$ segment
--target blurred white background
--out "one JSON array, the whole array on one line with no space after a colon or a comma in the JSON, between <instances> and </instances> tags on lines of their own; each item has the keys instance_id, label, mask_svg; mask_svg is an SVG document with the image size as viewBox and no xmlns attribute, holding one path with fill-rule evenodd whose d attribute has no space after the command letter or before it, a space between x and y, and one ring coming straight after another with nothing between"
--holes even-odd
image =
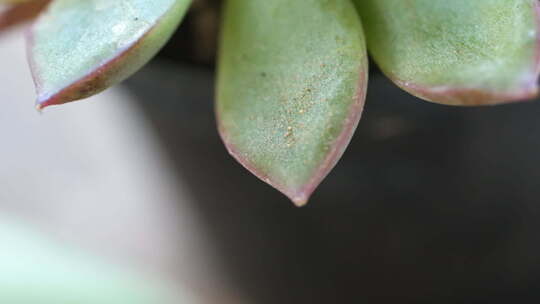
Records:
<instances>
[{"instance_id":1,"label":"blurred white background","mask_svg":"<svg viewBox=\"0 0 540 304\"><path fill-rule=\"evenodd\" d=\"M34 108L34 90L25 55L23 30L19 28L0 34L0 99L3 107L0 113L0 214L4 217L14 218L63 246L80 248L111 263L135 271L145 278L155 278L173 285L179 299L196 297L196 301L179 301L174 303L242 303L223 280L202 227L189 206L190 198L172 169L144 117L131 100L130 94L118 86L89 100L47 109L40 115Z\"/></svg>"}]
</instances>

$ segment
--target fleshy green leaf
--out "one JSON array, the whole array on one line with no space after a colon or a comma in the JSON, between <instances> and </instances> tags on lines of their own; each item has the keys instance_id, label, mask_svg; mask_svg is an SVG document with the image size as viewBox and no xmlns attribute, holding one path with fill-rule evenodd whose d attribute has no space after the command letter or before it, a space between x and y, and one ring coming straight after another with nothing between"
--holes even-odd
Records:
<instances>
[{"instance_id":1,"label":"fleshy green leaf","mask_svg":"<svg viewBox=\"0 0 540 304\"><path fill-rule=\"evenodd\" d=\"M319 0L292 1L288 0L229 0L226 7L219 67L217 101L217 114L220 133L230 153L250 171L288 196L298 205L305 204L312 192L338 161L348 144L360 117L364 102L367 79L367 57L361 23L352 3L348 0L335 1Z\"/></svg>"},{"instance_id":2,"label":"fleshy green leaf","mask_svg":"<svg viewBox=\"0 0 540 304\"><path fill-rule=\"evenodd\" d=\"M59 104L91 96L125 79L145 64L167 41L181 20L191 0L85 0L81 1L65 0L54 0L43 15L39 17L29 36L29 56L38 94L38 108Z\"/></svg>"},{"instance_id":3,"label":"fleshy green leaf","mask_svg":"<svg viewBox=\"0 0 540 304\"><path fill-rule=\"evenodd\" d=\"M414 95L435 102L454 105L472 105L501 103L534 97L538 92L537 83L540 56L539 43L538 0L355 0L365 28L369 51L383 71L398 85Z\"/></svg>"}]
</instances>

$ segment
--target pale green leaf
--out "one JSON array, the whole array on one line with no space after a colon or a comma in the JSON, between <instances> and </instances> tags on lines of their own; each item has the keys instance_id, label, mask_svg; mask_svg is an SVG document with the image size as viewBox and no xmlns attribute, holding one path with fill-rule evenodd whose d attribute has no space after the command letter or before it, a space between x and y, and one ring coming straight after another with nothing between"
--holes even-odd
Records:
<instances>
[{"instance_id":1,"label":"pale green leaf","mask_svg":"<svg viewBox=\"0 0 540 304\"><path fill-rule=\"evenodd\" d=\"M125 79L145 64L165 43L179 24L191 0L86 0L82 1L66 0L54 0L43 15L39 17L29 36L29 57L37 89L39 108L83 98L93 95Z\"/></svg>"},{"instance_id":2,"label":"pale green leaf","mask_svg":"<svg viewBox=\"0 0 540 304\"><path fill-rule=\"evenodd\" d=\"M428 100L455 105L492 104L530 98L536 95L539 66L539 25L538 0L355 0L365 28L369 51L381 69L401 87L415 95Z\"/></svg>"},{"instance_id":3,"label":"pale green leaf","mask_svg":"<svg viewBox=\"0 0 540 304\"><path fill-rule=\"evenodd\" d=\"M357 125L364 103L367 78L367 58L361 23L351 1L304 0L300 1L278 0L229 0L226 6L219 67L217 101L217 113L220 133L230 153L250 171L288 196L298 205L305 204L312 192L338 161L347 145Z\"/></svg>"}]
</instances>

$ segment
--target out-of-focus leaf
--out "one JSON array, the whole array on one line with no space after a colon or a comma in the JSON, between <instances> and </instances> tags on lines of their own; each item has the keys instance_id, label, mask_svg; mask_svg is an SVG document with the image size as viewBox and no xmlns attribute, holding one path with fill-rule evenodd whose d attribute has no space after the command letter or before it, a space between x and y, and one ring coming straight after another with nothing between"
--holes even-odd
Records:
<instances>
[{"instance_id":1,"label":"out-of-focus leaf","mask_svg":"<svg viewBox=\"0 0 540 304\"><path fill-rule=\"evenodd\" d=\"M23 22L32 19L38 15L46 6L51 0L34 0L23 2L24 1L17 2L13 2L13 4L7 5L4 9L0 8L0 32L6 29Z\"/></svg>"},{"instance_id":2,"label":"out-of-focus leaf","mask_svg":"<svg viewBox=\"0 0 540 304\"><path fill-rule=\"evenodd\" d=\"M59 104L91 96L125 79L145 64L165 43L179 24L191 0L86 0L82 1L64 0L54 0L45 13L39 17L28 38L30 62L38 94L38 108Z\"/></svg>"},{"instance_id":3,"label":"out-of-focus leaf","mask_svg":"<svg viewBox=\"0 0 540 304\"><path fill-rule=\"evenodd\" d=\"M367 79L367 64L365 44L361 24L351 1L304 0L300 1L278 0L229 0L226 7L219 66L217 101L216 108L220 133L230 153L250 171L285 194L298 205L305 204L312 192L338 161L350 140L360 117L364 102Z\"/></svg>"},{"instance_id":4,"label":"out-of-focus leaf","mask_svg":"<svg viewBox=\"0 0 540 304\"><path fill-rule=\"evenodd\" d=\"M13 304L69 304L73 303L82 304L116 304L123 303L138 304L161 303L172 303L170 291L162 287L155 281L124 270L69 248L64 247L50 241L43 236L13 221L7 221L4 216L0 220L0 288L0 303Z\"/></svg>"},{"instance_id":5,"label":"out-of-focus leaf","mask_svg":"<svg viewBox=\"0 0 540 304\"><path fill-rule=\"evenodd\" d=\"M491 104L531 98L537 94L537 79L539 71L539 21L538 0L355 0L365 28L369 51L383 71L388 76L401 87L414 95L431 101L454 105L468 105Z\"/></svg>"}]
</instances>

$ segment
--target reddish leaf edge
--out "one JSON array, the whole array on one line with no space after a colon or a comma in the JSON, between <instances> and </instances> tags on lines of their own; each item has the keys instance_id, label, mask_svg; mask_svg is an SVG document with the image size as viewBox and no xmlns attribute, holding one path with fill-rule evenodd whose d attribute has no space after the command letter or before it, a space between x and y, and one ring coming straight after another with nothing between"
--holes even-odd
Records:
<instances>
[{"instance_id":1,"label":"reddish leaf edge","mask_svg":"<svg viewBox=\"0 0 540 304\"><path fill-rule=\"evenodd\" d=\"M536 81L520 86L518 89L513 89L507 92L501 92L489 91L484 89L474 88L461 88L446 86L425 86L413 84L393 78L389 76L396 85L410 94L427 101L439 104L454 106L487 106L514 103L532 99L538 96L539 90Z\"/></svg>"},{"instance_id":2,"label":"reddish leaf edge","mask_svg":"<svg viewBox=\"0 0 540 304\"><path fill-rule=\"evenodd\" d=\"M46 8L50 1L51 0L32 0L34 1L12 4L5 10L0 13L0 34L7 30L21 23L23 23L32 19L39 15L40 12Z\"/></svg>"},{"instance_id":3,"label":"reddish leaf edge","mask_svg":"<svg viewBox=\"0 0 540 304\"><path fill-rule=\"evenodd\" d=\"M32 52L34 45L33 25L27 28L25 32L26 40L26 48L27 60L29 64L33 80L36 87L37 96L35 109L40 112L44 109L50 106L55 106L87 98L106 90L112 84L108 83L109 76L115 74L127 64L132 54L136 54L141 47L143 42L146 37L152 34L166 15L165 14L149 29L138 39L129 45L118 51L118 53L110 59L105 61L98 67L82 77L56 92L44 95L40 95L41 78L36 64L33 59Z\"/></svg>"},{"instance_id":4,"label":"reddish leaf edge","mask_svg":"<svg viewBox=\"0 0 540 304\"><path fill-rule=\"evenodd\" d=\"M106 84L108 76L112 74L123 66L130 54L136 52L143 38L151 32L149 31L136 41L121 51L111 59L105 62L91 72L75 81L69 85L55 93L44 95L40 95L37 89L38 95L36 102L36 108L39 112L50 106L55 106L78 100L84 99L108 89ZM40 87L41 80L34 61L32 57L31 52L34 42L33 35L29 29L26 33L28 43L27 52L27 59L29 63L35 86Z\"/></svg>"},{"instance_id":5,"label":"reddish leaf edge","mask_svg":"<svg viewBox=\"0 0 540 304\"><path fill-rule=\"evenodd\" d=\"M385 73L397 86L411 94L427 101L445 105L458 106L483 106L513 103L532 99L538 96L540 90L538 86L538 80L540 73L540 2L535 0L533 8L535 12L537 29L536 34L536 49L534 55L532 67L522 82L517 83L515 87L505 91L493 91L483 88L463 88L451 86L433 86L417 84L400 79L389 73Z\"/></svg>"},{"instance_id":6,"label":"reddish leaf edge","mask_svg":"<svg viewBox=\"0 0 540 304\"><path fill-rule=\"evenodd\" d=\"M55 93L42 96L38 95L36 102L36 108L39 112L50 106L55 106L87 98L106 90L107 86L105 85L108 75L112 74L117 70L122 67L127 58L131 53L135 52L141 40L139 40L121 52L112 59L107 61L91 72ZM28 60L30 63L34 83L38 86L41 80L35 69L35 65L32 59L29 56Z\"/></svg>"},{"instance_id":7,"label":"reddish leaf edge","mask_svg":"<svg viewBox=\"0 0 540 304\"><path fill-rule=\"evenodd\" d=\"M261 170L254 164L242 156L242 154L229 139L228 135L222 124L217 109L215 112L218 130L220 136L229 154L241 164L246 169L261 180L278 190L286 196L298 207L302 207L306 205L315 190L335 166L342 156L351 140L358 125L362 114L366 98L368 78L367 60L366 59L360 71L360 75L356 92L353 98L355 102L349 106L349 114L345 120L340 135L335 139L330 148L328 153L323 161L306 184L298 188L291 188L273 179Z\"/></svg>"}]
</instances>

